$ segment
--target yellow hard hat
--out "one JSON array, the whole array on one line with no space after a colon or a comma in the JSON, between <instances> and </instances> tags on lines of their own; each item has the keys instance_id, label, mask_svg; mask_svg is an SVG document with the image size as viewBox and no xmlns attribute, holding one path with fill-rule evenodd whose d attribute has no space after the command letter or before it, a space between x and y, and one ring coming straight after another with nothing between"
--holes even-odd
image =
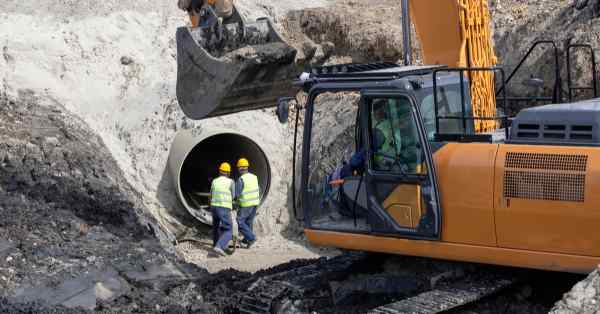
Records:
<instances>
[{"instance_id":1,"label":"yellow hard hat","mask_svg":"<svg viewBox=\"0 0 600 314\"><path fill-rule=\"evenodd\" d=\"M222 163L219 168L219 171L229 173L231 172L231 168L230 164L225 162L226 163Z\"/></svg>"},{"instance_id":2,"label":"yellow hard hat","mask_svg":"<svg viewBox=\"0 0 600 314\"><path fill-rule=\"evenodd\" d=\"M243 158L242 158L238 160L237 165L238 168L247 167L249 167L249 163L247 159Z\"/></svg>"}]
</instances>

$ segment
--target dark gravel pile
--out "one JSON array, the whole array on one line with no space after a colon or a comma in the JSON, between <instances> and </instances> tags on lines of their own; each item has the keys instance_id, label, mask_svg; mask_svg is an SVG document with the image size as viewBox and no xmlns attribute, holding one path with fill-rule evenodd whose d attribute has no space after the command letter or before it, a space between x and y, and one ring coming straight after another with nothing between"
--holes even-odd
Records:
<instances>
[{"instance_id":1,"label":"dark gravel pile","mask_svg":"<svg viewBox=\"0 0 600 314\"><path fill-rule=\"evenodd\" d=\"M208 274L205 270L180 262L162 247L153 231L158 231L151 219L145 216L138 197L124 179L117 165L108 152L100 138L92 133L86 125L59 106L49 107L37 105L35 99L11 100L1 95L0 100L0 297L0 313L66 313L93 310L107 313L164 312L174 306L182 307L182 299L187 294L196 301L195 309L207 310L200 297L189 291L192 281L199 280ZM67 311L65 307L76 308Z\"/></svg>"}]
</instances>

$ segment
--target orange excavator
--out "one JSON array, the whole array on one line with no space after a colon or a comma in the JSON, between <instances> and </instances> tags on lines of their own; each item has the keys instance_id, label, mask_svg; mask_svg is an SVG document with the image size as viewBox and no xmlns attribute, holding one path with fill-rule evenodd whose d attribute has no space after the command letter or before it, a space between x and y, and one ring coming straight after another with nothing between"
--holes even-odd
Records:
<instances>
[{"instance_id":1,"label":"orange excavator","mask_svg":"<svg viewBox=\"0 0 600 314\"><path fill-rule=\"evenodd\" d=\"M600 264L600 210L600 196L594 192L600 185L600 98L565 104L558 67L551 104L522 109L513 117L503 116L497 108L508 103L507 84L513 73L506 79L503 68L498 67L491 40L490 11L486 0L403 0L404 29L409 30L412 21L420 42L423 65L410 65L410 32L405 31L405 66L390 63L350 64L315 67L296 80L261 86L267 94L292 97L300 89L309 96L303 106L305 118L301 165L301 181L298 187L306 236L312 244L340 248L569 272L587 273ZM192 51L198 51L212 62L214 74L229 73L194 40L194 29L178 29L178 53L183 60L179 62L178 93L180 104L188 116L196 119L267 106L276 107L280 120L286 121L290 97L276 101L257 95L213 91L203 82L212 79L190 65L182 66L186 57L199 65ZM350 142L361 165L346 175L330 179L326 171L317 171L321 154L320 145L313 143L314 136L328 126L324 115L336 113L320 106L319 99L330 93L359 93L360 102L352 104L355 114L354 132L346 132L331 141ZM247 71L242 81L251 81L250 73L258 75L260 84L268 82L268 71ZM597 83L594 76L589 89L596 93ZM182 90L194 92L194 97L184 97ZM353 140L342 138L348 133L353 133ZM567 48L589 46L577 44ZM568 88L579 88L568 82ZM597 71L592 61L592 74Z\"/></svg>"}]
</instances>

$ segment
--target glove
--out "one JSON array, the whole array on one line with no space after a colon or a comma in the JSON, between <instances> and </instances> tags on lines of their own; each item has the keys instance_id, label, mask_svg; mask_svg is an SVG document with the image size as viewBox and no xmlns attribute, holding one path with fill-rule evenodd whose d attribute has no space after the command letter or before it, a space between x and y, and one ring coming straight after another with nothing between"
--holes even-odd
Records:
<instances>
[{"instance_id":1,"label":"glove","mask_svg":"<svg viewBox=\"0 0 600 314\"><path fill-rule=\"evenodd\" d=\"M178 7L182 10L183 10L187 11L189 8L191 4L191 0L178 0Z\"/></svg>"}]
</instances>

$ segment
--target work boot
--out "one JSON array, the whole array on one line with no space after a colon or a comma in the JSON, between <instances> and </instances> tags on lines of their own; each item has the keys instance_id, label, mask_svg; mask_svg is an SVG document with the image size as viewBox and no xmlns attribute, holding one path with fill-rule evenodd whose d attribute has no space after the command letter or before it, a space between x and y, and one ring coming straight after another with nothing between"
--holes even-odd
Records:
<instances>
[{"instance_id":1,"label":"work boot","mask_svg":"<svg viewBox=\"0 0 600 314\"><path fill-rule=\"evenodd\" d=\"M222 250L222 249L217 246L216 246L214 247L213 248L213 253L218 256L224 257L228 255Z\"/></svg>"},{"instance_id":2,"label":"work boot","mask_svg":"<svg viewBox=\"0 0 600 314\"><path fill-rule=\"evenodd\" d=\"M256 240L250 241L249 241L245 239L243 240L242 241L242 242L245 246L246 249L249 249L255 244Z\"/></svg>"}]
</instances>

